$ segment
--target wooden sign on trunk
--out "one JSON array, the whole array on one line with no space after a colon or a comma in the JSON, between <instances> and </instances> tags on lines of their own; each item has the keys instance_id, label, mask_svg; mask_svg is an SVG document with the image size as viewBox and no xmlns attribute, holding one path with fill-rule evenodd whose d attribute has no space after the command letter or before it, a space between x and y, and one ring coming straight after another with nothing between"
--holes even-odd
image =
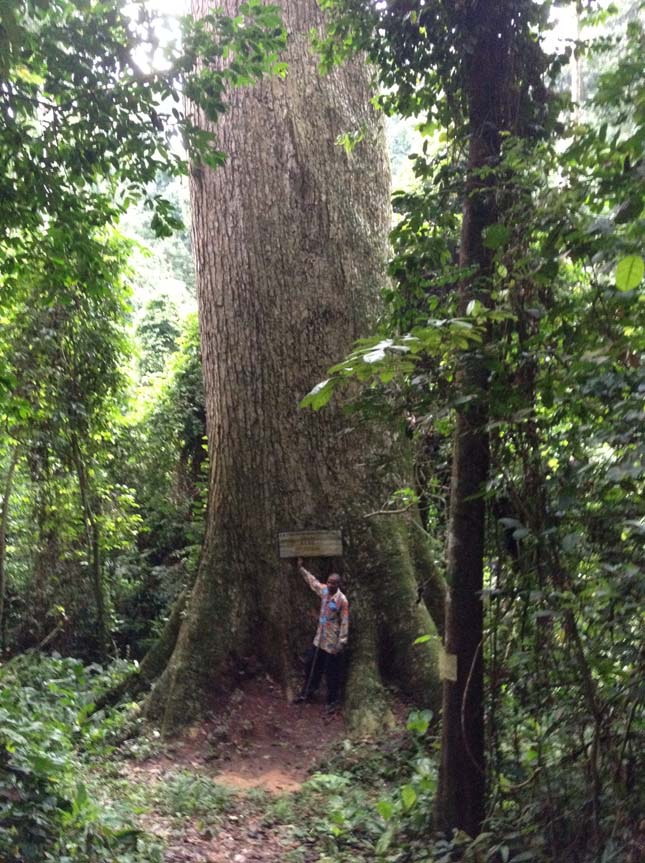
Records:
<instances>
[{"instance_id":1,"label":"wooden sign on trunk","mask_svg":"<svg viewBox=\"0 0 645 863\"><path fill-rule=\"evenodd\" d=\"M279 555L282 559L301 557L305 558L326 557L341 557L343 553L342 542L342 535L340 530L307 530L301 531L282 532L278 535Z\"/></svg>"},{"instance_id":2,"label":"wooden sign on trunk","mask_svg":"<svg viewBox=\"0 0 645 863\"><path fill-rule=\"evenodd\" d=\"M439 666L440 678L444 680L448 680L452 682L456 682L458 678L458 668L457 655L448 653L447 653L442 647L439 654Z\"/></svg>"}]
</instances>

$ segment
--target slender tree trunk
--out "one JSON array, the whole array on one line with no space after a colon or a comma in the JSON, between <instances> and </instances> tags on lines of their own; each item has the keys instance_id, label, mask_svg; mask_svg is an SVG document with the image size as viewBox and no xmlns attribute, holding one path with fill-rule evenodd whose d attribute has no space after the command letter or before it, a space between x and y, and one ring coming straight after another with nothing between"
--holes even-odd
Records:
<instances>
[{"instance_id":1,"label":"slender tree trunk","mask_svg":"<svg viewBox=\"0 0 645 863\"><path fill-rule=\"evenodd\" d=\"M296 659L313 637L309 613L317 599L277 556L276 539L282 529L341 528L344 535L344 588L350 598L352 659L347 698L355 727L373 727L375 715L383 717L381 671L393 674L419 701L438 707L437 640L414 647L416 636L436 631L424 603L419 601L407 523L390 518L364 519L394 486L382 464L395 457L398 442L362 428L336 405L318 414L298 409L299 401L370 327L384 279L389 225L389 176L380 123L371 106L369 72L358 60L321 78L310 48L310 29L322 26L321 13L313 0L283 0L282 9L289 36L287 78L230 94L228 111L218 126L219 146L230 156L223 170L194 169L192 179L194 234L211 471L206 535L202 563L171 661L151 696L149 708L170 732L207 708L215 688L226 685L228 674L244 656L255 655L290 693L297 682ZM363 141L349 154L335 143L339 134L361 129ZM194 0L197 15L208 12L208 0ZM237 12L235 0L226 0L226 12Z\"/></svg>"},{"instance_id":2,"label":"slender tree trunk","mask_svg":"<svg viewBox=\"0 0 645 863\"><path fill-rule=\"evenodd\" d=\"M73 453L79 486L87 543L87 549L90 561L91 580L96 612L97 638L100 653L104 655L107 651L108 638L106 614L105 589L102 568L100 536L100 528L90 500L91 492L84 461L78 442L73 441Z\"/></svg>"},{"instance_id":3,"label":"slender tree trunk","mask_svg":"<svg viewBox=\"0 0 645 863\"><path fill-rule=\"evenodd\" d=\"M19 649L23 650L32 647L40 642L46 633L47 619L52 593L52 585L56 578L57 563L59 559L58 534L52 526L52 515L55 510L56 500L52 500L51 475L48 463L44 461L36 475L32 475L36 490L33 519L36 526L36 541L34 551L30 597L28 613L20 628L16 641Z\"/></svg>"},{"instance_id":4,"label":"slender tree trunk","mask_svg":"<svg viewBox=\"0 0 645 863\"><path fill-rule=\"evenodd\" d=\"M0 509L0 648L5 649L5 620L4 613L6 590L6 554L7 532L9 520L9 506L12 489L14 473L20 456L20 448L16 445L13 450L4 483L2 501Z\"/></svg>"},{"instance_id":5,"label":"slender tree trunk","mask_svg":"<svg viewBox=\"0 0 645 863\"><path fill-rule=\"evenodd\" d=\"M582 54L576 45L570 59L571 89L571 98L574 104L574 118L578 123L581 118L581 108L584 97L584 66ZM575 37L576 43L580 42L582 34L581 31L581 19L583 15L583 4L582 0L576 0L575 7Z\"/></svg>"},{"instance_id":6,"label":"slender tree trunk","mask_svg":"<svg viewBox=\"0 0 645 863\"><path fill-rule=\"evenodd\" d=\"M106 691L95 703L93 713L120 702L126 695L134 698L146 692L164 670L173 653L190 592L189 588L185 588L175 600L168 619L161 636L152 648L148 651L136 672L130 674L116 686Z\"/></svg>"},{"instance_id":7,"label":"slender tree trunk","mask_svg":"<svg viewBox=\"0 0 645 863\"><path fill-rule=\"evenodd\" d=\"M480 832L485 813L485 763L483 657L483 612L482 601L485 522L484 490L489 468L488 412L487 407L488 371L484 348L472 349L463 356L458 382L461 395L468 399L457 412L452 469L447 566L448 588L445 647L449 662L456 663L456 674L449 673L443 684L442 729L440 779L435 810L437 826L449 833L456 827L474 837ZM476 267L475 275L460 285L461 313L474 298L490 306L489 284L493 253L485 247L483 232L498 219L494 176L484 171L497 165L500 153L500 131L510 129L510 108L512 92L511 4L506 0L481 0L463 20L464 36L473 46L465 72L470 134L468 167L460 247L460 267Z\"/></svg>"}]
</instances>

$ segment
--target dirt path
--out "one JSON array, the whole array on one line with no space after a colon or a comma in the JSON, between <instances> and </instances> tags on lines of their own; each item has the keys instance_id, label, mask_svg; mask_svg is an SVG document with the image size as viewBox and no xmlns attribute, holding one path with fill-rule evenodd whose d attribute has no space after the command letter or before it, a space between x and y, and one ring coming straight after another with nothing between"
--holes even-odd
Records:
<instances>
[{"instance_id":1,"label":"dirt path","mask_svg":"<svg viewBox=\"0 0 645 863\"><path fill-rule=\"evenodd\" d=\"M234 692L217 717L192 728L183 738L172 743L160 754L126 768L130 778L151 787L168 780L180 771L197 774L235 791L260 790L276 800L282 795L297 792L311 772L346 734L342 714L326 719L323 704L289 705L282 692L267 676L249 682ZM283 863L298 845L283 824L272 824L264 812L240 810L223 814L216 827L204 827L198 818L187 819L179 829L175 820L152 811L141 817L141 827L164 839L167 844L165 863ZM316 861L319 857L312 849L302 849L297 858L305 863Z\"/></svg>"}]
</instances>

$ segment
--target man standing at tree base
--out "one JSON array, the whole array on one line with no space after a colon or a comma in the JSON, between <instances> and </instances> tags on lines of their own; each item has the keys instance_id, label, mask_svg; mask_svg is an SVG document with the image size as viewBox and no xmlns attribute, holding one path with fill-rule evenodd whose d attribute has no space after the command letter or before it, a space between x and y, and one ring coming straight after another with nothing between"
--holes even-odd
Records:
<instances>
[{"instance_id":1,"label":"man standing at tree base","mask_svg":"<svg viewBox=\"0 0 645 863\"><path fill-rule=\"evenodd\" d=\"M325 673L327 688L327 712L332 713L339 707L342 678L342 653L346 647L348 638L349 610L348 600L340 590L340 576L334 572L329 575L326 584L321 583L308 571L304 568L302 558L297 558L297 568L310 588L321 597L321 605L318 628L312 646L309 650L305 666L305 678L302 691L295 700L298 704L312 699Z\"/></svg>"}]
</instances>

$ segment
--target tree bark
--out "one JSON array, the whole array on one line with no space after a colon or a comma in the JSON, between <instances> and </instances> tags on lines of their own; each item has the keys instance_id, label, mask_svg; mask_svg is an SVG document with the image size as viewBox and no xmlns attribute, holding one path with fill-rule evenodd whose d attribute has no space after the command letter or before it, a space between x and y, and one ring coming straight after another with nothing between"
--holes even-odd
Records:
<instances>
[{"instance_id":1,"label":"tree bark","mask_svg":"<svg viewBox=\"0 0 645 863\"><path fill-rule=\"evenodd\" d=\"M53 515L56 505L55 492L52 487L50 467L46 458L35 468L32 460L31 468L35 491L35 498L33 506L33 521L36 527L30 593L30 603L14 639L18 650L26 650L39 644L47 633L48 616L60 553L57 531L52 527ZM28 451L27 456L31 459L34 451Z\"/></svg>"},{"instance_id":2,"label":"tree bark","mask_svg":"<svg viewBox=\"0 0 645 863\"><path fill-rule=\"evenodd\" d=\"M485 815L486 774L485 767L483 628L482 602L485 523L484 491L489 469L488 408L488 368L484 346L470 350L463 356L458 377L459 394L466 399L457 411L452 468L447 563L448 597L446 604L445 652L456 664L456 679L445 679L443 684L440 777L435 809L436 826L448 833L457 828L474 837L480 832ZM512 3L507 0L480 0L463 19L464 43L473 45L465 65L465 91L468 101L469 153L460 245L460 267L477 267L474 275L460 285L460 310L463 315L469 302L475 298L489 307L493 252L484 246L484 230L498 221L495 176L482 169L494 169L500 158L500 131L511 130L512 76Z\"/></svg>"},{"instance_id":3,"label":"tree bark","mask_svg":"<svg viewBox=\"0 0 645 863\"><path fill-rule=\"evenodd\" d=\"M582 36L581 29L581 19L584 13L583 3L582 0L576 0L575 5L575 44L570 60L571 88L571 97L573 104L573 115L576 122L581 122L581 109L584 96L584 65L582 53L578 45L581 41Z\"/></svg>"},{"instance_id":4,"label":"tree bark","mask_svg":"<svg viewBox=\"0 0 645 863\"><path fill-rule=\"evenodd\" d=\"M5 649L5 624L4 611L6 591L6 555L7 531L9 520L9 505L13 482L13 478L20 454L20 449L17 444L13 450L5 478L3 490L2 503L0 507L0 648Z\"/></svg>"},{"instance_id":5,"label":"tree bark","mask_svg":"<svg viewBox=\"0 0 645 863\"><path fill-rule=\"evenodd\" d=\"M289 36L287 77L231 93L228 111L216 128L220 147L229 155L225 167L215 172L195 166L191 184L199 307L211 469L206 536L202 561L173 656L150 699L149 708L168 733L203 712L238 661L253 654L290 693L296 683L295 660L314 636L309 614L316 599L277 555L277 533L282 530L341 527L344 536L343 587L351 602L350 642L354 651L346 698L354 727L373 727L382 709L381 670L391 673L422 703L438 707L437 634L425 604L419 601L406 521L364 518L393 486L380 465L395 457L397 442L360 427L336 405L318 414L298 409L299 401L371 326L384 279L389 225L389 175L380 122L372 109L369 71L358 60L321 78L310 45L310 29L322 27L321 13L313 0L283 0L282 9ZM335 143L339 134L360 130L363 138L351 154ZM435 636L428 644L413 646L414 638L427 632ZM193 0L196 15L208 12L208 0ZM235 0L226 0L225 11L237 12Z\"/></svg>"},{"instance_id":6,"label":"tree bark","mask_svg":"<svg viewBox=\"0 0 645 863\"><path fill-rule=\"evenodd\" d=\"M83 514L91 576L91 581L95 604L98 648L101 655L105 655L107 651L108 637L106 613L105 588L102 567L100 537L100 527L90 499L91 491L83 458L78 442L75 438L72 443L73 456L77 474Z\"/></svg>"}]
</instances>

